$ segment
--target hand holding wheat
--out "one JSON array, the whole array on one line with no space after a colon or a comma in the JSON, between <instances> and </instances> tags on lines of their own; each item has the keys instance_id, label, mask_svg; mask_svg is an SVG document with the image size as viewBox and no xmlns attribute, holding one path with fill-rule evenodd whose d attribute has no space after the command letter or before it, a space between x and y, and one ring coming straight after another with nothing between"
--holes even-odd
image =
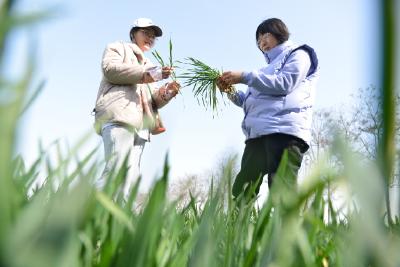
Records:
<instances>
[{"instance_id":1,"label":"hand holding wheat","mask_svg":"<svg viewBox=\"0 0 400 267\"><path fill-rule=\"evenodd\" d=\"M242 81L242 76L243 72L239 71L228 71L221 74L221 80L225 82L226 84L231 85L239 83L243 82Z\"/></svg>"},{"instance_id":2,"label":"hand holding wheat","mask_svg":"<svg viewBox=\"0 0 400 267\"><path fill-rule=\"evenodd\" d=\"M223 79L221 75L216 81L217 86L221 92L223 92L229 94L233 94L235 92L235 88L224 80Z\"/></svg>"},{"instance_id":3,"label":"hand holding wheat","mask_svg":"<svg viewBox=\"0 0 400 267\"><path fill-rule=\"evenodd\" d=\"M173 81L169 83L167 83L165 87L166 87L167 93L168 91L171 95L176 96L178 93L181 87L180 83L175 80L176 81Z\"/></svg>"}]
</instances>

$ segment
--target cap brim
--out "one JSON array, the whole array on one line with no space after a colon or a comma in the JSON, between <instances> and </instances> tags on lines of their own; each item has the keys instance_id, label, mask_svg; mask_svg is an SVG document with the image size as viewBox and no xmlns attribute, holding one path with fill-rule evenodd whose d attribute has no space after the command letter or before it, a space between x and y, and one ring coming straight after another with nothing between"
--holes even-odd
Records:
<instances>
[{"instance_id":1,"label":"cap brim","mask_svg":"<svg viewBox=\"0 0 400 267\"><path fill-rule=\"evenodd\" d=\"M135 26L137 27L132 27L132 29L148 28L152 28L155 32L155 36L158 37L162 36L163 33L160 27L153 25L152 26L142 27Z\"/></svg>"},{"instance_id":2,"label":"cap brim","mask_svg":"<svg viewBox=\"0 0 400 267\"><path fill-rule=\"evenodd\" d=\"M154 26L149 26L149 28L153 28L155 31L156 38L157 37L163 36L161 35L163 34L161 28L157 26L153 25Z\"/></svg>"}]
</instances>

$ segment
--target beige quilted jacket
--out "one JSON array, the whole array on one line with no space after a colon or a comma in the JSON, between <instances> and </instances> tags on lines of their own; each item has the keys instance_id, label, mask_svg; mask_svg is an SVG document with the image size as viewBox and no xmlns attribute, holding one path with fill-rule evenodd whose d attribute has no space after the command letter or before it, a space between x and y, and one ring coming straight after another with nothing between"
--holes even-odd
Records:
<instances>
[{"instance_id":1,"label":"beige quilted jacket","mask_svg":"<svg viewBox=\"0 0 400 267\"><path fill-rule=\"evenodd\" d=\"M160 89L155 87L155 83L142 84L142 78L147 69L154 66L144 55L138 46L133 43L115 42L108 45L105 50L103 55L102 64L103 77L98 92L95 108L95 130L100 135L103 124L109 122L115 122L137 130L145 128L152 129L155 125L154 117L155 113L152 106L153 100L157 108L161 108L171 100L163 97Z\"/></svg>"}]
</instances>

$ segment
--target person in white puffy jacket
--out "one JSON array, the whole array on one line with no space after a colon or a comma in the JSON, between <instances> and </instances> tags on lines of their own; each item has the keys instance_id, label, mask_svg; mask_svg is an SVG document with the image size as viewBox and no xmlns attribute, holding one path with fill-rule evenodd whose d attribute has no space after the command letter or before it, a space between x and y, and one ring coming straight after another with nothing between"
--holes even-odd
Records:
<instances>
[{"instance_id":1,"label":"person in white puffy jacket","mask_svg":"<svg viewBox=\"0 0 400 267\"><path fill-rule=\"evenodd\" d=\"M264 175L268 174L268 185L271 187L284 151L288 150L289 160L287 167L288 179L292 181L292 186L295 186L297 174L302 162L303 154L308 150L311 137L311 131L312 111L316 85L319 75L318 60L314 49L307 45L296 46L289 39L289 32L284 22L276 18L272 18L264 21L259 25L256 31L256 37L257 45L266 59L267 65L253 71L225 71L217 82L222 91L229 85L241 83L248 86L246 92L238 91L232 94L228 94L229 99L235 104L243 108L244 112L244 118L242 124L242 129L246 137L245 148L241 163L241 169L236 178L232 190L233 197L237 197L243 192L248 192L253 185L257 196Z\"/></svg>"},{"instance_id":2,"label":"person in white puffy jacket","mask_svg":"<svg viewBox=\"0 0 400 267\"><path fill-rule=\"evenodd\" d=\"M112 168L119 169L126 158L128 170L121 189L125 199L127 199L140 173L140 160L146 142L150 140L150 134L158 134L165 131L158 114L158 109L167 104L178 92L180 85L176 81L168 83L158 88L156 82L169 77L174 69L170 67L160 67L153 65L151 61L145 57L144 52L149 51L154 45L157 37L162 36L162 29L147 18L138 18L134 23L129 32L131 42L118 41L107 45L102 58L102 67L103 77L100 85L94 110L95 116L95 130L103 139L106 162L105 170L102 175L96 182L97 188L102 189Z\"/></svg>"}]
</instances>

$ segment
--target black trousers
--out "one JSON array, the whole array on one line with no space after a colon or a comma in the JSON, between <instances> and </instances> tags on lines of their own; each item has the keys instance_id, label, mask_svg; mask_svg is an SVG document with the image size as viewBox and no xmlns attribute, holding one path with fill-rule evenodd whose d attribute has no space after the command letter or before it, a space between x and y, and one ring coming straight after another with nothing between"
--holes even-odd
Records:
<instances>
[{"instance_id":1,"label":"black trousers","mask_svg":"<svg viewBox=\"0 0 400 267\"><path fill-rule=\"evenodd\" d=\"M292 177L297 177L298 171L300 168L303 156L309 147L302 139L291 135L278 133L263 136L258 138L247 140L241 162L241 169L236 178L232 189L232 193L235 198L239 196L240 193L245 192L245 194L253 187L255 187L255 195L258 195L264 174L268 174L268 186L271 187L274 180L274 176L278 168L285 149L288 151L288 164L286 167Z\"/></svg>"}]
</instances>

